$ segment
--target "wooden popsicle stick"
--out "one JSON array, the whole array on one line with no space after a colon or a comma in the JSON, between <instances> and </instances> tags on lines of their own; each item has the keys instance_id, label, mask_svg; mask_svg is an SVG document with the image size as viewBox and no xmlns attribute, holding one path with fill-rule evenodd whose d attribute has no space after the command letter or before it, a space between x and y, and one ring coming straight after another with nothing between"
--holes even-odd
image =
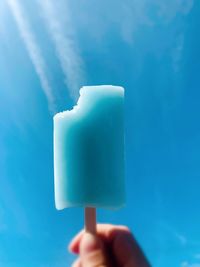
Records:
<instances>
[{"instance_id":1,"label":"wooden popsicle stick","mask_svg":"<svg viewBox=\"0 0 200 267\"><path fill-rule=\"evenodd\" d=\"M85 207L85 231L92 234L96 234L96 208L92 207Z\"/></svg>"}]
</instances>

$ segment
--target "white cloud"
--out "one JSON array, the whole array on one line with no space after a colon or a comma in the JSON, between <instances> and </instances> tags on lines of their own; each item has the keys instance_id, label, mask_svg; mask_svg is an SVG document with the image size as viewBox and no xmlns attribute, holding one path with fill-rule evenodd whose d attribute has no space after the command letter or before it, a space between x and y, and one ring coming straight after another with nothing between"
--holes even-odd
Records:
<instances>
[{"instance_id":1,"label":"white cloud","mask_svg":"<svg viewBox=\"0 0 200 267\"><path fill-rule=\"evenodd\" d=\"M189 13L193 5L194 0L170 0L166 1L154 0L148 1L150 0L143 0L139 1L135 0L133 1L128 1L124 2L124 7L121 12L124 12L123 20L120 20L121 28L121 33L125 41L130 41L133 37L134 31L136 31L141 25L145 25L150 27L154 26L155 22L155 17L157 14L157 19L162 23L169 23L179 14L185 15ZM150 10L154 9L155 14L153 18L150 11ZM156 20L157 24L159 22Z\"/></svg>"},{"instance_id":2,"label":"white cloud","mask_svg":"<svg viewBox=\"0 0 200 267\"><path fill-rule=\"evenodd\" d=\"M128 43L133 43L135 36L135 32L143 26L153 27L154 25L171 23L178 15L184 15L188 14L193 6L194 0L170 0L166 1L154 0L134 0L114 1L115 0L107 1L102 1L96 2L83 0L81 1L72 1L69 3L73 10L74 15L74 19L78 21L78 23L82 29L84 28L86 35L88 33L94 37L97 42L103 40L105 41L104 37L105 33L109 32L111 28L115 28L119 33L124 41ZM82 10L78 14L78 10Z\"/></svg>"},{"instance_id":3,"label":"white cloud","mask_svg":"<svg viewBox=\"0 0 200 267\"><path fill-rule=\"evenodd\" d=\"M71 24L69 11L67 7L67 3L65 1L65 24L63 23L61 18L62 16L62 12L59 12L55 1L47 0L38 0L38 3L42 9L43 16L48 30L56 49L56 53L60 63L62 69L65 76L65 83L69 90L70 94L73 99L78 97L79 89L83 84L85 78L84 69L84 64L82 59L78 51L77 45L74 40L74 36L72 24Z\"/></svg>"},{"instance_id":4,"label":"white cloud","mask_svg":"<svg viewBox=\"0 0 200 267\"><path fill-rule=\"evenodd\" d=\"M37 43L35 36L32 31L27 18L23 9L23 8L18 0L7 0L7 2L13 15L18 27L20 33L25 45L28 52L31 60L35 68L35 70L38 76L43 90L47 98L49 106L50 111L53 113L55 110L55 105L54 100L53 91L50 84L47 73L47 68L46 63L42 55L40 48Z\"/></svg>"},{"instance_id":5,"label":"white cloud","mask_svg":"<svg viewBox=\"0 0 200 267\"><path fill-rule=\"evenodd\" d=\"M157 6L158 10L158 14L160 18L163 22L168 23L172 21L176 16L178 14L187 15L190 11L193 6L194 2L194 0L170 0L166 1L154 0L154 1Z\"/></svg>"}]
</instances>

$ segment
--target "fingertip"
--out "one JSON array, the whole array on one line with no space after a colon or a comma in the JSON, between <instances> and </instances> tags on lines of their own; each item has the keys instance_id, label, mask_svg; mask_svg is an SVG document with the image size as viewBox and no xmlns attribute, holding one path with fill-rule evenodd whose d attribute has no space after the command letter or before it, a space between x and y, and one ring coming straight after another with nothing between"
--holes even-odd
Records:
<instances>
[{"instance_id":1,"label":"fingertip","mask_svg":"<svg viewBox=\"0 0 200 267\"><path fill-rule=\"evenodd\" d=\"M79 254L79 248L78 244L72 244L70 243L67 248L68 251L75 254Z\"/></svg>"},{"instance_id":2,"label":"fingertip","mask_svg":"<svg viewBox=\"0 0 200 267\"><path fill-rule=\"evenodd\" d=\"M79 253L79 244L80 242L75 241L77 240L72 240L69 245L68 244L67 250L72 253L77 254Z\"/></svg>"}]
</instances>

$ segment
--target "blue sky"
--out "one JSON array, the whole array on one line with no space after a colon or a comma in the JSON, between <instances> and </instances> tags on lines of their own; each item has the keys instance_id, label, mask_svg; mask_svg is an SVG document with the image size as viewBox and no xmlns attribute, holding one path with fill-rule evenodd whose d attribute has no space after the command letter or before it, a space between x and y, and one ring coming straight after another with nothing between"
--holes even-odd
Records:
<instances>
[{"instance_id":1,"label":"blue sky","mask_svg":"<svg viewBox=\"0 0 200 267\"><path fill-rule=\"evenodd\" d=\"M200 182L200 60L200 31L200 2L196 0L159 0L91 1L81 0L77 1L51 0L40 1L0 0L0 164L1 170L0 185L0 265L6 267L36 266L41 267L56 267L69 266L73 258L66 250L67 243L83 225L83 209L67 209L63 211L56 211L54 203L53 174L53 114L72 107L76 102L81 85L111 84L124 86L126 91L125 115L126 131L126 168L127 204L124 209L117 211L98 210L98 221L129 225L154 267L200 267L200 217L199 212L200 196L199 192Z\"/></svg>"}]
</instances>

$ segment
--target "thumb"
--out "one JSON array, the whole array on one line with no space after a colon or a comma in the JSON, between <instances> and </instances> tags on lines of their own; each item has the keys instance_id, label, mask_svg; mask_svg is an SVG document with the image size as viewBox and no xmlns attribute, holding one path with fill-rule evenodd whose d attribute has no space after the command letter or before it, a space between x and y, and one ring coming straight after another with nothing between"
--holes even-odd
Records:
<instances>
[{"instance_id":1,"label":"thumb","mask_svg":"<svg viewBox=\"0 0 200 267\"><path fill-rule=\"evenodd\" d=\"M85 233L82 238L81 240L80 247L80 255L82 267L108 267L106 256L104 250L103 241L102 243L101 239L94 235L90 233Z\"/></svg>"}]
</instances>

